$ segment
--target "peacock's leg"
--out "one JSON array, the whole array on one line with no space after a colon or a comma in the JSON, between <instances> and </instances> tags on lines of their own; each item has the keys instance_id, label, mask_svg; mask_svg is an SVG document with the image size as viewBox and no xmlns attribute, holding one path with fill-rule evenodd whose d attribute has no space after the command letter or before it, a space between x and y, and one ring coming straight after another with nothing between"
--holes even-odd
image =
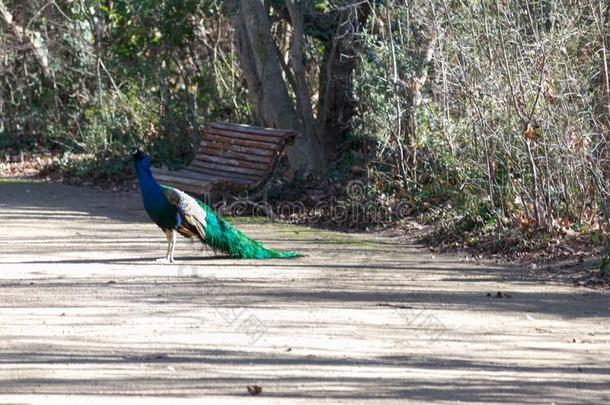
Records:
<instances>
[{"instance_id":1,"label":"peacock's leg","mask_svg":"<svg viewBox=\"0 0 610 405\"><path fill-rule=\"evenodd\" d=\"M170 235L169 237L168 235L168 241L170 241L168 249L169 254L168 258L170 263L174 263L174 252L177 236L177 231L173 229L169 231Z\"/></svg>"},{"instance_id":2,"label":"peacock's leg","mask_svg":"<svg viewBox=\"0 0 610 405\"><path fill-rule=\"evenodd\" d=\"M164 229L163 231L167 239L168 244L165 257L156 260L157 262L162 263L171 263L174 261L173 258L174 245L176 240L176 234L175 230L171 229Z\"/></svg>"}]
</instances>

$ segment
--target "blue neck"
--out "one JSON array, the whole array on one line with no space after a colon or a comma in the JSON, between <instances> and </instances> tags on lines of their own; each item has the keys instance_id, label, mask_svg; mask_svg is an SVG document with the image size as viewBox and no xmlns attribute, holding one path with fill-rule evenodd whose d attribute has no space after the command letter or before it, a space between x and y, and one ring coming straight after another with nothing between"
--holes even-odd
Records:
<instances>
[{"instance_id":1,"label":"blue neck","mask_svg":"<svg viewBox=\"0 0 610 405\"><path fill-rule=\"evenodd\" d=\"M144 167L139 161L136 165L136 172L141 192L144 200L151 199L156 199L163 195L160 187L152 175L149 167Z\"/></svg>"},{"instance_id":2,"label":"blue neck","mask_svg":"<svg viewBox=\"0 0 610 405\"><path fill-rule=\"evenodd\" d=\"M138 161L136 164L136 172L142 196L143 205L150 218L159 226L164 229L175 229L181 224L181 219L176 207L171 204L164 195L160 186L154 178L151 172L149 163L146 161Z\"/></svg>"}]
</instances>

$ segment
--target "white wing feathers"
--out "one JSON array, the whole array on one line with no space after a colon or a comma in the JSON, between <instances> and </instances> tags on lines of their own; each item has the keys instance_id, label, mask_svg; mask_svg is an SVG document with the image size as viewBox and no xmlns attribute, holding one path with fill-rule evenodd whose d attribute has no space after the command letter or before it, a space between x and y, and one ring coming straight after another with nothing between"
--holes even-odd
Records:
<instances>
[{"instance_id":1,"label":"white wing feathers","mask_svg":"<svg viewBox=\"0 0 610 405\"><path fill-rule=\"evenodd\" d=\"M205 238L206 216L207 216L205 211L194 198L183 192L174 188L168 188L163 188L163 192L168 201L173 205L175 205L184 220L190 225L196 229L201 238Z\"/></svg>"}]
</instances>

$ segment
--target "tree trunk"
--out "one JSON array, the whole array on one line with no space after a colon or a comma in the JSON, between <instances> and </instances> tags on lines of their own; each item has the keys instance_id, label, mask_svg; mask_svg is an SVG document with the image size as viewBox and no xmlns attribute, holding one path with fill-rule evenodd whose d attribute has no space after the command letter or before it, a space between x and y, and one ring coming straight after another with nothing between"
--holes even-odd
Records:
<instances>
[{"instance_id":1,"label":"tree trunk","mask_svg":"<svg viewBox=\"0 0 610 405\"><path fill-rule=\"evenodd\" d=\"M294 74L294 91L296 99L296 106L299 116L301 126L306 133L313 138L313 145L318 147L315 151L317 156L324 156L324 151L321 142L313 111L312 102L312 98L307 84L305 58L303 51L305 43L303 2L299 0L286 0L286 2L292 24L292 33L290 53L290 65ZM319 171L323 172L325 167L319 166ZM323 165L325 159L321 159L320 165Z\"/></svg>"},{"instance_id":2,"label":"tree trunk","mask_svg":"<svg viewBox=\"0 0 610 405\"><path fill-rule=\"evenodd\" d=\"M237 47L243 72L248 86L250 102L254 111L257 124L269 127L297 129L304 135L285 150L292 170L298 173L306 174L319 171L322 166L323 158L320 152L320 148L314 133L308 131L301 121L289 95L275 44L271 35L271 25L263 0L227 0L228 11L236 31Z\"/></svg>"},{"instance_id":3,"label":"tree trunk","mask_svg":"<svg viewBox=\"0 0 610 405\"><path fill-rule=\"evenodd\" d=\"M320 95L318 101L318 119L319 131L322 136L326 158L330 158L335 155L340 145L345 142L352 129L352 119L356 111L356 103L353 96L353 74L359 62L362 41L359 35L371 12L371 6L367 1L343 8L337 18L336 31L325 44L323 57L320 72Z\"/></svg>"}]
</instances>

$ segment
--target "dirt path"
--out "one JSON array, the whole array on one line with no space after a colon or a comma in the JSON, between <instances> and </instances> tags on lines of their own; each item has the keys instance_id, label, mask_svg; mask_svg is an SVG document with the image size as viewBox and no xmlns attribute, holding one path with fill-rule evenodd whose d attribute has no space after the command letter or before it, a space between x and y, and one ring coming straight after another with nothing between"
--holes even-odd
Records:
<instances>
[{"instance_id":1,"label":"dirt path","mask_svg":"<svg viewBox=\"0 0 610 405\"><path fill-rule=\"evenodd\" d=\"M165 252L164 235L142 213L138 196L56 185L0 180L0 374L0 403L78 404L103 400L114 403L192 403L253 400L283 403L308 402L389 402L440 403L456 401L494 403L610 403L610 293L529 281L522 269L487 267L429 253L417 247L363 235L351 236L276 224L241 224L242 230L276 248L301 250L307 257L290 261L239 261L219 258L182 239L179 244L177 265L157 265L152 260ZM245 386L259 384L264 393L250 399Z\"/></svg>"}]
</instances>

